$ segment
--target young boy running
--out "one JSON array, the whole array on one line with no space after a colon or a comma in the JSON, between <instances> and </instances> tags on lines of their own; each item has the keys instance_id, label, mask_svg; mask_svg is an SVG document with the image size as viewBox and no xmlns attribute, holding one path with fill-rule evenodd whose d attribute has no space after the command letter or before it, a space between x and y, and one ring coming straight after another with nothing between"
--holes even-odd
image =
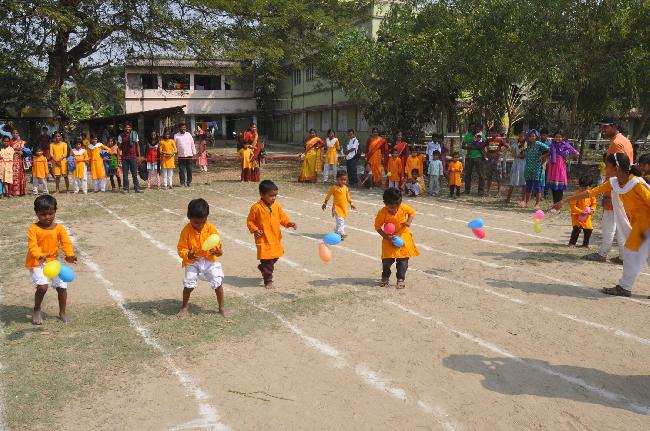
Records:
<instances>
[{"instance_id":1,"label":"young boy running","mask_svg":"<svg viewBox=\"0 0 650 431\"><path fill-rule=\"evenodd\" d=\"M260 201L251 206L247 221L247 227L254 236L257 250L257 257L260 261L258 268L262 275L265 289L273 289L273 278L274 266L277 261L284 253L281 240L282 236L280 226L296 229L296 224L291 221L276 200L279 188L270 180L264 180L259 185Z\"/></svg>"},{"instance_id":2,"label":"young boy running","mask_svg":"<svg viewBox=\"0 0 650 431\"><path fill-rule=\"evenodd\" d=\"M346 239L345 228L345 219L348 215L348 203L351 208L356 210L355 206L352 202L347 184L348 181L347 172L343 171L338 171L336 175L336 182L330 189L325 198L325 200L322 206L323 211L327 208L328 200L333 196L332 216L335 218L336 222L335 232L340 235L342 239Z\"/></svg>"},{"instance_id":3,"label":"young boy running","mask_svg":"<svg viewBox=\"0 0 650 431\"><path fill-rule=\"evenodd\" d=\"M216 259L223 254L221 243L209 250L203 250L202 246L208 237L214 234L218 234L216 227L207 221L209 214L209 204L202 198L189 201L187 215L189 222L181 231L177 246L178 253L182 260L182 266L185 270L181 308L177 316L182 319L188 316L188 306L191 293L196 287L199 279L209 282L216 295L220 314L224 317L228 317L224 307L224 293L222 284L224 276L221 265Z\"/></svg>"},{"instance_id":4,"label":"young boy running","mask_svg":"<svg viewBox=\"0 0 650 431\"><path fill-rule=\"evenodd\" d=\"M58 259L58 252L59 246L64 253L65 261L69 263L76 263L77 259L74 254L72 243L64 227L54 222L57 209L57 202L55 198L49 195L43 195L36 198L34 202L34 210L38 219L36 223L30 225L27 232L28 244L25 266L30 271L32 281L36 289L34 311L32 322L36 325L42 325L41 305L50 284L57 290L59 309L59 318L65 323L69 322L66 312L67 300L67 284L57 276L49 280L43 272L46 263Z\"/></svg>"}]
</instances>

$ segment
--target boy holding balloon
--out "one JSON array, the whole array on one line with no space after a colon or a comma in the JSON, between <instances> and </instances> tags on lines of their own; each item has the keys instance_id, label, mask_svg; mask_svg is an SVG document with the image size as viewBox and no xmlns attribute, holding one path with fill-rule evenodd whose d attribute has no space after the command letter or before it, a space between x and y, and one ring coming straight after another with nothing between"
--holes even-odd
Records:
<instances>
[{"instance_id":1,"label":"boy holding balloon","mask_svg":"<svg viewBox=\"0 0 650 431\"><path fill-rule=\"evenodd\" d=\"M352 202L347 184L348 179L346 171L338 171L336 175L336 182L329 190L322 205L323 212L327 207L330 197L333 197L333 201L332 214L336 222L335 232L341 236L341 239L345 239L347 235L345 233L345 220L348 215L348 204L352 209L356 210L355 206Z\"/></svg>"},{"instance_id":2,"label":"boy holding balloon","mask_svg":"<svg viewBox=\"0 0 650 431\"><path fill-rule=\"evenodd\" d=\"M282 237L280 226L296 229L297 225L290 220L280 205L276 200L279 188L270 180L265 180L259 183L260 200L251 207L247 220L247 227L254 236L257 250L257 257L260 261L258 268L262 275L265 289L273 289L273 278L274 266L278 259L283 256Z\"/></svg>"},{"instance_id":3,"label":"boy holding balloon","mask_svg":"<svg viewBox=\"0 0 650 431\"><path fill-rule=\"evenodd\" d=\"M60 274L62 268L57 259L59 246L64 253L66 263L76 263L77 259L74 254L72 243L65 228L61 225L54 222L57 209L57 202L55 198L49 195L43 195L36 198L34 202L34 210L38 219L36 223L30 225L27 232L28 246L25 265L30 271L32 281L36 289L34 311L32 321L34 325L42 325L41 305L50 284L57 290L59 309L59 318L65 323L69 322L66 312L67 300L67 283L61 278L71 279Z\"/></svg>"},{"instance_id":4,"label":"boy holding balloon","mask_svg":"<svg viewBox=\"0 0 650 431\"><path fill-rule=\"evenodd\" d=\"M396 262L397 281L396 288L401 289L405 288L405 279L409 258L419 255L409 228L414 218L415 210L402 202L402 195L400 190L395 188L389 188L384 191L383 198L385 206L378 213L375 220L375 229L382 238L382 274L381 287L390 287L391 265Z\"/></svg>"},{"instance_id":5,"label":"boy holding balloon","mask_svg":"<svg viewBox=\"0 0 650 431\"><path fill-rule=\"evenodd\" d=\"M196 286L199 279L209 282L216 295L219 309L218 311L222 316L227 317L224 305L224 293L222 284L224 276L221 265L216 259L223 255L220 237L215 226L206 221L209 214L209 204L202 198L189 201L187 215L189 222L182 230L177 245L178 254L182 259L182 266L185 271L183 283L183 291L181 308L177 316L184 319L188 314L189 297Z\"/></svg>"}]
</instances>

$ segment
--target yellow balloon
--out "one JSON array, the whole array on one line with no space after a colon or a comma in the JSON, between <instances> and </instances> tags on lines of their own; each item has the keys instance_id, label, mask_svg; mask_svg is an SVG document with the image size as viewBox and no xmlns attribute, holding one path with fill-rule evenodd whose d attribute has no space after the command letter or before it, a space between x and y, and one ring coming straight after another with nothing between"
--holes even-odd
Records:
<instances>
[{"instance_id":1,"label":"yellow balloon","mask_svg":"<svg viewBox=\"0 0 650 431\"><path fill-rule=\"evenodd\" d=\"M540 233L542 231L541 222L539 220L535 220L534 225L534 230L536 233Z\"/></svg>"},{"instance_id":2,"label":"yellow balloon","mask_svg":"<svg viewBox=\"0 0 650 431\"><path fill-rule=\"evenodd\" d=\"M52 279L55 277L59 275L61 269L61 265L59 261L58 260L54 260L49 262L45 265L43 269L43 273L48 279Z\"/></svg>"},{"instance_id":3,"label":"yellow balloon","mask_svg":"<svg viewBox=\"0 0 650 431\"><path fill-rule=\"evenodd\" d=\"M202 245L202 250L207 251L215 248L219 246L221 242L221 237L217 234L212 234L206 239Z\"/></svg>"},{"instance_id":4,"label":"yellow balloon","mask_svg":"<svg viewBox=\"0 0 650 431\"><path fill-rule=\"evenodd\" d=\"M389 177L393 175L392 174L391 172L387 172L387 176Z\"/></svg>"}]
</instances>

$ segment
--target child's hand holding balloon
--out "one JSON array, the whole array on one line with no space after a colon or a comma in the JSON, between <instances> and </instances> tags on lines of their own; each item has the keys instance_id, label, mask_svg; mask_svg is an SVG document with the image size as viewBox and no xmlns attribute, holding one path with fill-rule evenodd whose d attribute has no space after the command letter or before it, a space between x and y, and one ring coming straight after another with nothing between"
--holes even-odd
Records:
<instances>
[{"instance_id":1,"label":"child's hand holding balloon","mask_svg":"<svg viewBox=\"0 0 650 431\"><path fill-rule=\"evenodd\" d=\"M77 263L77 257L75 256L65 256L65 261L68 263Z\"/></svg>"},{"instance_id":2,"label":"child's hand holding balloon","mask_svg":"<svg viewBox=\"0 0 650 431\"><path fill-rule=\"evenodd\" d=\"M214 248L209 251L209 255L215 256L219 257L223 255L223 251L221 247L222 246L219 246Z\"/></svg>"}]
</instances>

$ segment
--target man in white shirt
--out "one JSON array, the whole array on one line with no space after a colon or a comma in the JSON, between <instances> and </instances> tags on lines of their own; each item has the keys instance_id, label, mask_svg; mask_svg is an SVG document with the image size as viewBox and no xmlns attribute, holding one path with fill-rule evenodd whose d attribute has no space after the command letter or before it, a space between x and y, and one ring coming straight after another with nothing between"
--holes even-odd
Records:
<instances>
[{"instance_id":1,"label":"man in white shirt","mask_svg":"<svg viewBox=\"0 0 650 431\"><path fill-rule=\"evenodd\" d=\"M432 135L432 139L429 143L428 141L426 148L426 153L427 159L430 163L433 159L433 155L434 151L438 151L441 155L442 149L441 145L437 140L435 135Z\"/></svg>"},{"instance_id":2,"label":"man in white shirt","mask_svg":"<svg viewBox=\"0 0 650 431\"><path fill-rule=\"evenodd\" d=\"M194 140L191 134L187 131L187 127L185 123L179 123L179 132L174 135L174 139L178 153L179 171L180 185L190 187L192 182L192 164L193 158L197 153L197 152Z\"/></svg>"},{"instance_id":3,"label":"man in white shirt","mask_svg":"<svg viewBox=\"0 0 650 431\"><path fill-rule=\"evenodd\" d=\"M348 177L348 183L353 186L358 183L358 176L357 165L359 146L359 142L355 135L353 128L348 131L348 142L344 153L346 157L346 166Z\"/></svg>"}]
</instances>

